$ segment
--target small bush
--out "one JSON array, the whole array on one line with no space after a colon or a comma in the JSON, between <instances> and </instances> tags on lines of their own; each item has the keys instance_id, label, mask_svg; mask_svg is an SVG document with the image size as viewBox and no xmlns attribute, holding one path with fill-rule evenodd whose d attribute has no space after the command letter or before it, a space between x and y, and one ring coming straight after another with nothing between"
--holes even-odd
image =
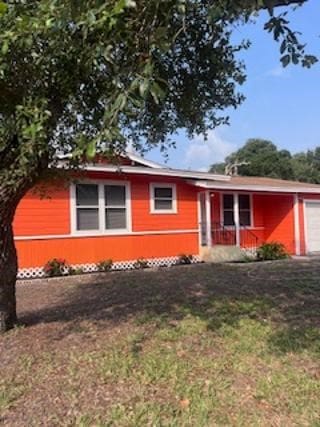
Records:
<instances>
[{"instance_id":1,"label":"small bush","mask_svg":"<svg viewBox=\"0 0 320 427\"><path fill-rule=\"evenodd\" d=\"M107 272L111 270L113 263L112 259L106 259L108 260L103 260L97 263L96 266L99 272Z\"/></svg>"},{"instance_id":2,"label":"small bush","mask_svg":"<svg viewBox=\"0 0 320 427\"><path fill-rule=\"evenodd\" d=\"M193 259L193 255L180 254L178 259L177 261L177 265L183 265L192 264Z\"/></svg>"},{"instance_id":3,"label":"small bush","mask_svg":"<svg viewBox=\"0 0 320 427\"><path fill-rule=\"evenodd\" d=\"M283 244L278 242L269 242L271 243L266 243L260 246L257 250L257 259L261 261L268 260L275 260L284 259L289 257L289 255L285 248Z\"/></svg>"},{"instance_id":4,"label":"small bush","mask_svg":"<svg viewBox=\"0 0 320 427\"><path fill-rule=\"evenodd\" d=\"M72 275L79 275L84 274L84 269L79 267L80 268L77 268L69 267L69 274Z\"/></svg>"},{"instance_id":5,"label":"small bush","mask_svg":"<svg viewBox=\"0 0 320 427\"><path fill-rule=\"evenodd\" d=\"M143 258L139 258L139 260L138 258L134 264L134 268L137 269L143 269L148 268L148 261Z\"/></svg>"},{"instance_id":6,"label":"small bush","mask_svg":"<svg viewBox=\"0 0 320 427\"><path fill-rule=\"evenodd\" d=\"M49 277L56 277L68 274L69 268L65 259L57 258L52 258L54 259L50 260L45 264L44 269L45 275Z\"/></svg>"}]
</instances>

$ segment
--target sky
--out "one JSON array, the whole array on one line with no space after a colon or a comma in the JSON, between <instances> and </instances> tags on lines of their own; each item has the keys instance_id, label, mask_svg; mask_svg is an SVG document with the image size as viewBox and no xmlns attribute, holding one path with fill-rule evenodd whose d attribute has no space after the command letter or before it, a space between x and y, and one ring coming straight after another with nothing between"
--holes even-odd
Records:
<instances>
[{"instance_id":1,"label":"sky","mask_svg":"<svg viewBox=\"0 0 320 427\"><path fill-rule=\"evenodd\" d=\"M270 140L276 144L279 148L297 152L313 148L320 144L320 62L310 69L305 69L300 66L289 66L283 70L280 61L279 46L267 32L263 30L263 25L269 17L264 11L255 24L249 24L236 30L235 39L250 39L252 44L249 50L241 53L239 57L245 61L246 67L247 81L240 89L247 99L235 110L226 111L230 118L230 125L217 128L209 133L207 142L200 136L190 140L182 130L174 138L177 148L168 150L168 156L167 165L171 167L200 170L207 170L212 163L223 161L225 156L238 149L250 138L261 138ZM304 6L289 14L292 29L302 32L302 40L308 44L307 51L320 57L320 4L319 0L308 0ZM161 163L166 162L159 150L155 149L145 155L149 159Z\"/></svg>"}]
</instances>

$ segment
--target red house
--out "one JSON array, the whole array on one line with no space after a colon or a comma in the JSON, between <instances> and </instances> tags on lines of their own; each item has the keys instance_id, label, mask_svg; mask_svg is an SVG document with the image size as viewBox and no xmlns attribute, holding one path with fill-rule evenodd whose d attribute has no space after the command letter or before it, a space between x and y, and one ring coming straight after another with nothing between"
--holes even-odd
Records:
<instances>
[{"instance_id":1,"label":"red house","mask_svg":"<svg viewBox=\"0 0 320 427\"><path fill-rule=\"evenodd\" d=\"M320 251L320 185L300 183L267 178L245 177L232 177L201 172L178 170L162 166L129 153L118 165L103 163L87 164L77 178L49 186L43 199L36 190L29 192L20 203L15 216L14 227L19 263L19 277L34 277L44 275L43 266L49 260L57 257L66 259L70 265L83 268L87 271L95 271L97 262L111 258L116 268L132 267L138 258L144 258L152 265L163 265L172 263L179 254L192 254L198 260L206 250L223 245L253 250L263 243L274 241L282 242L290 254L303 255Z\"/></svg>"}]
</instances>

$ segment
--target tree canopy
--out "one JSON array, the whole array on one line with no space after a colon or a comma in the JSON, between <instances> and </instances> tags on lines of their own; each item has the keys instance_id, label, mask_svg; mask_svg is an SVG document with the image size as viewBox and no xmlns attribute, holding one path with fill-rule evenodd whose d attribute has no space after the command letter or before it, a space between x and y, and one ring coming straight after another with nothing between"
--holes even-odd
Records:
<instances>
[{"instance_id":1,"label":"tree canopy","mask_svg":"<svg viewBox=\"0 0 320 427\"><path fill-rule=\"evenodd\" d=\"M237 173L243 176L257 176L277 178L288 180L295 180L303 182L317 183L320 184L320 147L317 147L313 150L292 154L287 150L279 150L271 141L260 139L250 139L240 149L226 157L225 162L213 164L210 168L210 172L221 173Z\"/></svg>"}]
</instances>

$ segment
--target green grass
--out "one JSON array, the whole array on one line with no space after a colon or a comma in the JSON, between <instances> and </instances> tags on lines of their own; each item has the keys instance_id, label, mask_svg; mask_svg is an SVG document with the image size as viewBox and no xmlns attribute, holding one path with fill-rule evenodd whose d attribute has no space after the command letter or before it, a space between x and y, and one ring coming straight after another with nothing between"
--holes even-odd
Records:
<instances>
[{"instance_id":1,"label":"green grass","mask_svg":"<svg viewBox=\"0 0 320 427\"><path fill-rule=\"evenodd\" d=\"M260 274L263 278L251 280L243 266L230 271L227 267L198 266L179 270L181 296L170 295L170 286L176 285L176 275L161 272L155 295L150 294L151 283L145 283L145 279L153 280L151 273L135 272L131 277L139 296L139 311L134 307L127 317L97 320L93 318L77 317L76 325L62 322L55 341L50 336L41 338L37 345L26 339L26 333L36 333L37 329L53 334L52 325L38 325L13 332L3 339L10 343L22 346L24 352L5 366L0 383L0 421L21 425L39 425L92 427L118 426L122 427L151 426L203 427L208 426L320 426L320 341L318 304L320 295L316 263L306 270L301 278L287 277L287 264L283 263L282 271L280 266L253 266L255 274ZM99 287L99 298L110 293L114 288ZM282 274L283 282L272 283L269 276ZM129 292L130 280L125 276L125 287L120 290ZM195 287L185 288L181 281L184 276L186 285L195 282ZM164 277L168 286L163 288Z\"/></svg>"}]
</instances>

